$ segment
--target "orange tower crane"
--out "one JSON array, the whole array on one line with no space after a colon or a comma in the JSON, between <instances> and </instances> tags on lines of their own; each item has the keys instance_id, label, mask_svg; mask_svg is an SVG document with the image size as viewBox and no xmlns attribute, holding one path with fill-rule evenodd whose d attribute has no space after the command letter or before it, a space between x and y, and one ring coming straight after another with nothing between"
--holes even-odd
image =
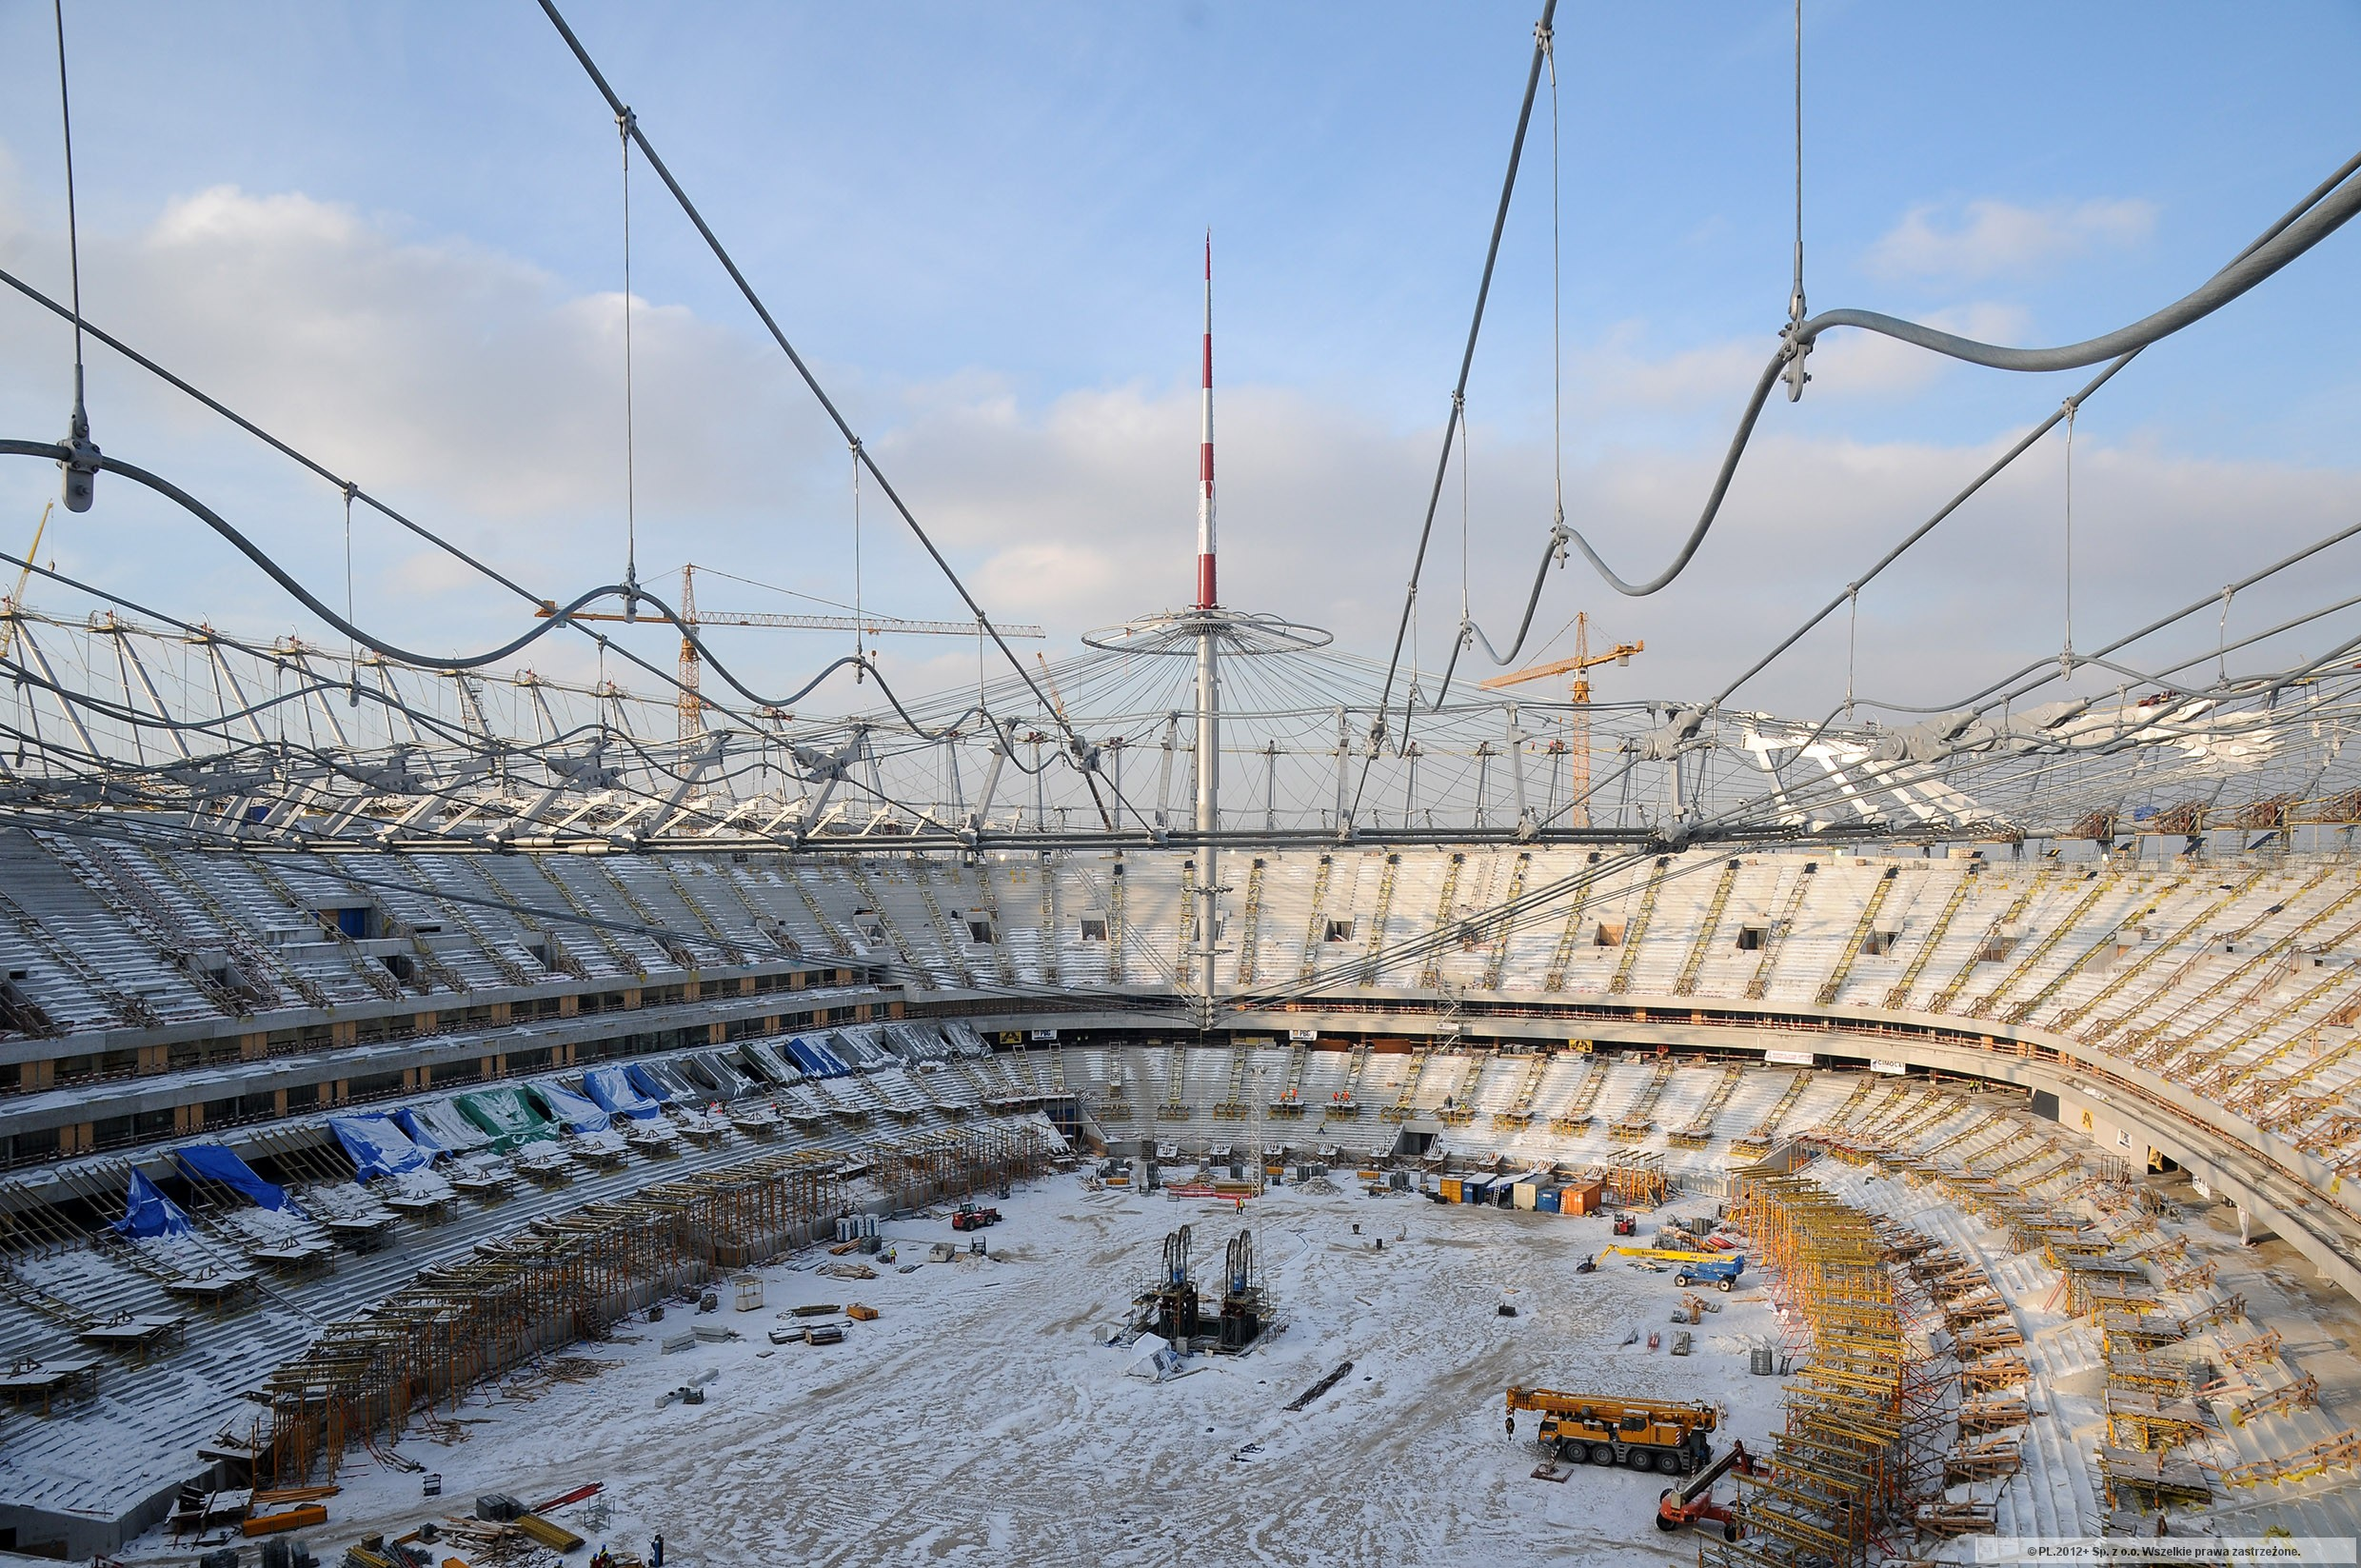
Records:
<instances>
[{"instance_id":1,"label":"orange tower crane","mask_svg":"<svg viewBox=\"0 0 2361 1568\"><path fill-rule=\"evenodd\" d=\"M1644 652L1644 642L1623 643L1594 655L1589 649L1587 613L1577 615L1575 655L1517 670L1479 683L1482 689L1501 689L1535 680L1569 673L1573 675L1569 722L1570 819L1574 826L1586 827L1592 825L1587 801L1591 786L1590 706L1591 689L1586 671L1610 663L1626 666L1632 656Z\"/></svg>"},{"instance_id":2,"label":"orange tower crane","mask_svg":"<svg viewBox=\"0 0 2361 1568\"><path fill-rule=\"evenodd\" d=\"M692 564L684 566L677 611L685 630L706 625L796 629L850 630L864 638L884 633L959 636L976 636L979 627L973 623L918 620L864 614L857 617L799 614L700 611L695 603L694 575L701 568ZM689 742L704 733L703 702L700 692L702 661L696 642L684 634L680 649L679 739ZM577 611L566 619L586 622L624 622L637 618L611 611ZM1045 635L1041 626L1000 624L997 628L1006 637L1039 639ZM556 616L556 603L545 600L535 614L542 619Z\"/></svg>"}]
</instances>

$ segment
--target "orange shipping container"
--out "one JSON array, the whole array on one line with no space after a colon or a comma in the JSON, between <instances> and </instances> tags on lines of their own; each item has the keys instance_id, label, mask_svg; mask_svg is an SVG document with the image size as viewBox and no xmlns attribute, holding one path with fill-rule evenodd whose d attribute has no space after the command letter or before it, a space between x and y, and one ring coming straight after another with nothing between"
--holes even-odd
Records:
<instances>
[{"instance_id":1,"label":"orange shipping container","mask_svg":"<svg viewBox=\"0 0 2361 1568\"><path fill-rule=\"evenodd\" d=\"M297 1507L280 1514L251 1517L244 1521L241 1528L244 1535L250 1538L323 1524L327 1521L327 1514L324 1506L314 1503Z\"/></svg>"}]
</instances>

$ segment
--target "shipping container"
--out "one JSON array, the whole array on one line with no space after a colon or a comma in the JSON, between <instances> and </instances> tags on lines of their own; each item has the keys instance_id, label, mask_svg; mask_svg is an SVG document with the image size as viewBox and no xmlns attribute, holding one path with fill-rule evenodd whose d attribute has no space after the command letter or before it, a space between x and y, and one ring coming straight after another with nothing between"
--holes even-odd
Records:
<instances>
[{"instance_id":1,"label":"shipping container","mask_svg":"<svg viewBox=\"0 0 2361 1568\"><path fill-rule=\"evenodd\" d=\"M1462 1201L1462 1181L1458 1177L1445 1177L1440 1180L1439 1188L1442 1199L1445 1202L1457 1203Z\"/></svg>"},{"instance_id":2,"label":"shipping container","mask_svg":"<svg viewBox=\"0 0 2361 1568\"><path fill-rule=\"evenodd\" d=\"M1561 1211L1571 1215L1589 1215L1598 1213L1604 1205L1604 1182L1595 1181L1569 1184L1561 1190Z\"/></svg>"},{"instance_id":3,"label":"shipping container","mask_svg":"<svg viewBox=\"0 0 2361 1568\"><path fill-rule=\"evenodd\" d=\"M1540 1188L1537 1182L1517 1182L1513 1188L1513 1206L1521 1210L1537 1210Z\"/></svg>"},{"instance_id":4,"label":"shipping container","mask_svg":"<svg viewBox=\"0 0 2361 1568\"><path fill-rule=\"evenodd\" d=\"M1554 1214L1561 1212L1561 1191L1556 1187L1544 1187L1538 1191L1535 1205L1538 1212Z\"/></svg>"}]
</instances>

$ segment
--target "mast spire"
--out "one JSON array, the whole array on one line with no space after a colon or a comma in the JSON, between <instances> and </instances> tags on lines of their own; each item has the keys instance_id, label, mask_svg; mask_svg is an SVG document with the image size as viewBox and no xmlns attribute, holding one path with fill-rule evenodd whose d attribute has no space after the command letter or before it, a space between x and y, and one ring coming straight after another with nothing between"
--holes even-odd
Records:
<instances>
[{"instance_id":1,"label":"mast spire","mask_svg":"<svg viewBox=\"0 0 2361 1568\"><path fill-rule=\"evenodd\" d=\"M1204 318L1201 368L1200 464L1198 546L1198 592L1195 608L1209 609L1218 603L1216 578L1214 435L1213 413L1213 364L1212 268L1210 229L1205 236L1204 268Z\"/></svg>"}]
</instances>

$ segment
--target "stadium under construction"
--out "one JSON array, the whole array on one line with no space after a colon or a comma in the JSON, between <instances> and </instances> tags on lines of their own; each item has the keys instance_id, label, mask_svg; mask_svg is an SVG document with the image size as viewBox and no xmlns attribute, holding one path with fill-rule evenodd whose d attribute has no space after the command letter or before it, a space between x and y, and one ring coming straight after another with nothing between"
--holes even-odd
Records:
<instances>
[{"instance_id":1,"label":"stadium under construction","mask_svg":"<svg viewBox=\"0 0 2361 1568\"><path fill-rule=\"evenodd\" d=\"M0 636L0 1549L132 1561L467 1560L669 1561L1169 1560L1173 1543L1253 1540L1271 1563L1694 1560L1740 1568L1973 1560L1978 1538L2355 1536L2361 1518L2361 767L2349 604L2330 605L2170 667L2141 665L2156 626L2229 614L2230 589L1930 713L1788 718L1715 700L1592 700L1586 670L1644 650L1601 646L1479 684L1471 623L1441 671L1348 651L1384 639L1226 606L1217 587L1209 243L1196 590L1186 605L1094 629L1069 657L1019 660L977 602L965 629L1006 673L928 699L871 686L826 717L743 685L706 644L689 573L547 601L533 636L625 638L583 622L645 618L682 645L627 685L501 672L522 655L425 656L379 640L287 576L213 499L91 442L0 441L11 465L59 464L69 514L146 491L279 576L326 631L248 638L22 557ZM2104 367L2263 284L2361 207L2350 163L2188 301L2072 350L1983 349L1999 369ZM1972 359L1947 332L1803 308L1799 240L1795 306L1747 422L1829 330L1859 327ZM750 303L763 303L556 10L556 36ZM10 309L68 315L99 351L159 370L69 301L14 279ZM2312 580L2341 537L2244 569L2236 586ZM1544 12L1515 146L1557 64ZM1541 566L1585 574L1560 512ZM371 514L419 526L284 443Z\"/></svg>"}]
</instances>

